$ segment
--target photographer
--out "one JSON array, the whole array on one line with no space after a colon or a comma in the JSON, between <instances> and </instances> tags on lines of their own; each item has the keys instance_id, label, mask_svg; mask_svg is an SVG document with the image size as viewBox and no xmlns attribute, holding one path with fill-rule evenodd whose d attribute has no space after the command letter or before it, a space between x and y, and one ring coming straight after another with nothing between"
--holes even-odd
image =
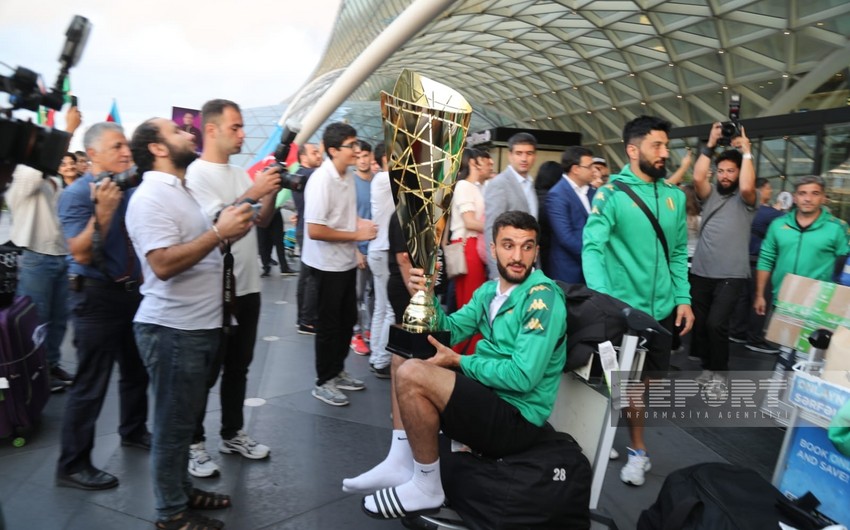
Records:
<instances>
[{"instance_id":1,"label":"photographer","mask_svg":"<svg viewBox=\"0 0 850 530\"><path fill-rule=\"evenodd\" d=\"M716 159L717 178L714 186L710 183L709 174L715 148L725 136L720 122L713 124L706 146L702 149L694 168L694 185L697 196L702 204L702 219L696 248L693 257L690 280L695 321L691 355L701 358L704 371L696 380L701 384L724 379L720 373L729 371L729 323L741 291L746 289L751 274L748 249L751 224L757 208L757 193L755 185L755 172L750 142L741 126L738 141L741 151L730 149L723 152Z\"/></svg>"},{"instance_id":2,"label":"photographer","mask_svg":"<svg viewBox=\"0 0 850 530\"><path fill-rule=\"evenodd\" d=\"M104 173L116 176L131 167L131 154L122 127L113 122L101 122L90 127L85 133L84 144L92 164L90 173L78 179L62 193L59 199L59 214L71 258L68 271L70 282L69 307L72 313L78 368L74 383L70 389L63 420L61 452L56 473L56 485L92 490L116 487L119 479L92 466L91 453L94 445L96 421L103 404L114 362L118 362L120 370L119 394L121 415L119 429L123 445L150 449L150 434L146 428L148 376L133 338L132 321L140 302L141 267L128 237L124 219L127 205L135 189L117 185L110 177L99 177ZM99 176L96 184L94 174Z\"/></svg>"},{"instance_id":3,"label":"photographer","mask_svg":"<svg viewBox=\"0 0 850 530\"><path fill-rule=\"evenodd\" d=\"M19 165L13 175L13 181L5 197L13 218L11 237L13 244L23 248L20 265L17 292L18 296L29 296L36 305L39 316L46 325L46 346L49 368L50 390L54 392L62 391L73 382L73 377L60 367L61 347L66 332L68 315L67 247L57 212L58 199L64 187L61 178L50 177L28 166ZM71 107L67 114L67 132L73 134L80 124L81 115L76 107Z\"/></svg>"}]
</instances>

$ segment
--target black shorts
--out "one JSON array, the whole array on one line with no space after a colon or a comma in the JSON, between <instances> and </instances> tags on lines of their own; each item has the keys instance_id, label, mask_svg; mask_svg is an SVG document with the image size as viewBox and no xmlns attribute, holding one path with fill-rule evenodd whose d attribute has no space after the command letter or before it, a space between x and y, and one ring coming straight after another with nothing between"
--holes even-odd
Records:
<instances>
[{"instance_id":1,"label":"black shorts","mask_svg":"<svg viewBox=\"0 0 850 530\"><path fill-rule=\"evenodd\" d=\"M454 389L446 406L440 417L441 428L447 437L467 445L473 450L494 458L516 453L525 449L535 443L545 430L531 423L523 417L519 410L499 397L494 391L461 373L457 373Z\"/></svg>"},{"instance_id":2,"label":"black shorts","mask_svg":"<svg viewBox=\"0 0 850 530\"><path fill-rule=\"evenodd\" d=\"M657 379L665 377L669 371L673 337L655 333L651 333L645 347L647 350L644 363L642 375L642 379ZM672 333L677 335L680 330L675 327L676 308L673 312L667 317L660 321L660 325Z\"/></svg>"}]
</instances>

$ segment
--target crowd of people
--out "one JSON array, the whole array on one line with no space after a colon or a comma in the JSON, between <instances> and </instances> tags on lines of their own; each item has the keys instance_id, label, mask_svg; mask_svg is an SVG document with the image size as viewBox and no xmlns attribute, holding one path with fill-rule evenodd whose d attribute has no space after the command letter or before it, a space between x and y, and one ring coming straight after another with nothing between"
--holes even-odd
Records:
<instances>
[{"instance_id":1,"label":"crowd of people","mask_svg":"<svg viewBox=\"0 0 850 530\"><path fill-rule=\"evenodd\" d=\"M197 511L230 507L230 497L194 487L190 478L215 476L221 469L207 450L204 417L210 388L221 378L220 453L264 460L272 450L244 431L243 403L256 340L264 278L269 276L275 246L282 276L297 275L297 332L314 337L316 378L311 395L329 406L350 405L345 392L363 391L368 384L344 370L349 352L365 356L376 379L391 379L392 439L386 459L363 474L343 480L343 491L364 493L363 508L373 518L393 518L434 510L444 502L439 470L438 431L487 456L498 457L524 450L539 440L554 404L566 354L565 297L553 280L585 285L647 312L675 335L651 338L642 376L645 382L665 376L679 338L694 329L689 354L702 363L701 385L723 380L733 367L729 342L742 342L757 353L775 351L764 336L765 317L786 273L835 281L849 253L847 224L829 213L824 179L811 175L794 183L794 207L785 213L773 202L770 182L756 176L751 145L744 130L720 154L721 124L713 124L695 162L688 151L674 174L667 176L670 123L644 115L627 123L622 133L627 163L618 171L586 147L567 146L556 161L535 166L538 148L534 134L520 131L507 141L507 166L496 175L491 153L471 146L463 151L443 245L461 245L467 271L450 279L438 311L439 328L451 332L449 345L430 339L437 352L430 360L405 359L386 350L390 326L399 323L412 293L423 290L431 297L435 282L411 264L393 198L386 147L361 140L352 125L336 122L325 127L320 144L301 144L293 171L305 186L292 191L299 268L291 268L282 249L281 168L273 165L252 176L228 161L241 150L246 133L238 104L217 98L202 105L200 132L159 117L145 121L128 140L119 124L93 124L84 133L85 152L66 153L56 179L19 166L6 197L13 217L12 242L23 248L19 294L32 296L46 325L51 390L68 390L56 476L57 485L92 490L116 487L120 480L92 463L95 428L115 361L119 365L121 445L150 450L158 529L221 528L224 524ZM651 465L638 413L629 423L630 444L620 478L639 487ZM74 325L77 371L72 376L59 365L68 318ZM136 164L140 182L130 185L113 178ZM81 122L74 108L67 119L72 133Z\"/></svg>"}]
</instances>

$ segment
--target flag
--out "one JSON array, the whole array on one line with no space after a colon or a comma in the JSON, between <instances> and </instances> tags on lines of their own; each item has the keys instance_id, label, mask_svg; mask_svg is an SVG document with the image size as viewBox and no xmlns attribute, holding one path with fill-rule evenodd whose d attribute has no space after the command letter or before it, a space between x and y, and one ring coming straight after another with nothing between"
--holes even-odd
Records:
<instances>
[{"instance_id":1,"label":"flag","mask_svg":"<svg viewBox=\"0 0 850 530\"><path fill-rule=\"evenodd\" d=\"M114 122L121 125L121 121L117 106L116 100L113 98L112 106L106 119L107 122Z\"/></svg>"},{"instance_id":2,"label":"flag","mask_svg":"<svg viewBox=\"0 0 850 530\"><path fill-rule=\"evenodd\" d=\"M53 109L49 109L43 106L39 106L38 114L37 119L38 124L47 127L51 127L51 128L55 126L55 112Z\"/></svg>"},{"instance_id":3,"label":"flag","mask_svg":"<svg viewBox=\"0 0 850 530\"><path fill-rule=\"evenodd\" d=\"M71 95L70 76L68 75L64 79L63 85L64 103L71 103Z\"/></svg>"}]
</instances>

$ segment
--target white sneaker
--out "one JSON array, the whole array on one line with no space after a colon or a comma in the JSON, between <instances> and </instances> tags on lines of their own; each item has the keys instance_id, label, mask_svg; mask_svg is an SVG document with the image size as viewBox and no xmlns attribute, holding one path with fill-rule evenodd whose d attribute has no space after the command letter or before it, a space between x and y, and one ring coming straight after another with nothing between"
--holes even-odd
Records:
<instances>
[{"instance_id":1,"label":"white sneaker","mask_svg":"<svg viewBox=\"0 0 850 530\"><path fill-rule=\"evenodd\" d=\"M614 460L618 459L620 455L616 449L612 447L610 451L609 458L610 460Z\"/></svg>"},{"instance_id":2,"label":"white sneaker","mask_svg":"<svg viewBox=\"0 0 850 530\"><path fill-rule=\"evenodd\" d=\"M269 447L258 443L247 435L245 432L240 430L235 437L228 440L222 440L219 447L219 452L227 454L238 453L247 458L252 459L262 459L268 457L270 451Z\"/></svg>"},{"instance_id":3,"label":"white sneaker","mask_svg":"<svg viewBox=\"0 0 850 530\"><path fill-rule=\"evenodd\" d=\"M219 466L214 462L206 451L204 441L199 443L190 445L188 468L189 473L196 477L202 478L214 476L219 473Z\"/></svg>"},{"instance_id":4,"label":"white sneaker","mask_svg":"<svg viewBox=\"0 0 850 530\"><path fill-rule=\"evenodd\" d=\"M643 450L636 450L631 448L627 448L628 452L628 460L626 465L621 469L620 478L624 483L636 486L640 486L644 484L645 480L645 473L651 470L651 466L650 459Z\"/></svg>"},{"instance_id":5,"label":"white sneaker","mask_svg":"<svg viewBox=\"0 0 850 530\"><path fill-rule=\"evenodd\" d=\"M709 370L703 370L701 374L696 377L695 381L701 386L705 385L712 381L715 375L713 371Z\"/></svg>"}]
</instances>

